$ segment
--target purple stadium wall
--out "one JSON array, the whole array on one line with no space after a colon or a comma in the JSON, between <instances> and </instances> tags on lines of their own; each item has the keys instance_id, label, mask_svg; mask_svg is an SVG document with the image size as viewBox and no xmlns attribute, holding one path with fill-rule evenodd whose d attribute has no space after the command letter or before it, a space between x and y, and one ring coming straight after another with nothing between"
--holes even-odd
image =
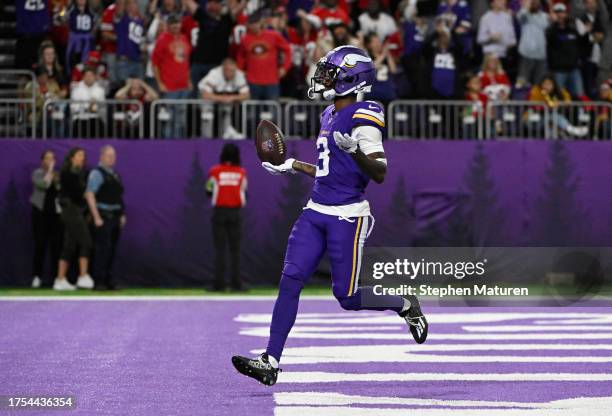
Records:
<instances>
[{"instance_id":1,"label":"purple stadium wall","mask_svg":"<svg viewBox=\"0 0 612 416\"><path fill-rule=\"evenodd\" d=\"M488 142L408 141L386 143L390 171L384 185L370 184L367 193L377 221L368 244L381 246L422 245L554 246L559 245L612 246L612 144L603 142L549 142L524 140ZM212 269L212 244L209 225L210 207L203 190L207 169L217 161L223 141L137 141L69 140L49 141L3 140L0 145L0 285L20 285L29 283L31 247L29 195L31 191L30 175L44 149L51 148L61 159L71 146L79 145L87 150L89 165L95 164L101 144L112 143L118 151L118 169L125 181L128 223L121 240L115 274L125 285L198 286L210 281ZM259 165L252 142L240 142L244 164L249 174L248 207L244 210L243 275L250 282L274 282L278 279L286 240L291 225L308 197L311 180L298 174L287 178L269 176ZM289 142L289 155L314 162L316 154L312 141Z\"/></svg>"}]
</instances>

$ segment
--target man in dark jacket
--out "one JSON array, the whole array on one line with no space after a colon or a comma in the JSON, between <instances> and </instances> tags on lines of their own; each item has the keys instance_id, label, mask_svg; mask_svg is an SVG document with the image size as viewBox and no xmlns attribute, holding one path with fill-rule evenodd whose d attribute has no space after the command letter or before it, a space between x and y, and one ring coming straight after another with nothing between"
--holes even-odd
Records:
<instances>
[{"instance_id":1,"label":"man in dark jacket","mask_svg":"<svg viewBox=\"0 0 612 416\"><path fill-rule=\"evenodd\" d=\"M575 98L584 96L584 90L582 77L579 69L582 55L581 50L582 38L576 29L575 25L569 18L566 5L562 3L556 3L553 7L553 22L546 32L548 67L553 73L557 85L561 88L566 88Z\"/></svg>"},{"instance_id":2,"label":"man in dark jacket","mask_svg":"<svg viewBox=\"0 0 612 416\"><path fill-rule=\"evenodd\" d=\"M120 176L114 170L116 159L115 149L108 144L101 149L99 166L94 169L89 174L85 196L95 226L94 233L95 250L94 255L94 277L97 289L114 289L111 270L121 229L125 225L126 219L124 211L123 195L124 189Z\"/></svg>"}]
</instances>

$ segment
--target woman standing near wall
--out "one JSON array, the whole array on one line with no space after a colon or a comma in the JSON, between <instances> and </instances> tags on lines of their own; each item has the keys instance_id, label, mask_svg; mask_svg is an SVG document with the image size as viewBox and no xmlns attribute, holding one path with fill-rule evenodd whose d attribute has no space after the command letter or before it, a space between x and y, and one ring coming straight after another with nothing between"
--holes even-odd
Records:
<instances>
[{"instance_id":1,"label":"woman standing near wall","mask_svg":"<svg viewBox=\"0 0 612 416\"><path fill-rule=\"evenodd\" d=\"M61 243L61 226L58 203L59 179L58 173L54 170L55 164L55 154L50 150L45 150L41 156L40 167L33 171L32 176L33 190L30 200L32 207L32 227L34 240L33 273L32 288L39 288L42 283L44 261L48 248L51 258L51 264L57 265Z\"/></svg>"},{"instance_id":2,"label":"woman standing near wall","mask_svg":"<svg viewBox=\"0 0 612 416\"><path fill-rule=\"evenodd\" d=\"M58 274L53 286L54 290L73 290L77 288L92 289L94 285L93 279L88 275L89 258L92 246L92 242L85 216L86 206L84 195L86 189L87 177L85 170L85 150L76 147L71 149L65 158L60 174L60 201L62 212L62 220L64 227L64 241L59 263ZM70 262L78 253L79 275L76 286L69 283L66 277Z\"/></svg>"}]
</instances>

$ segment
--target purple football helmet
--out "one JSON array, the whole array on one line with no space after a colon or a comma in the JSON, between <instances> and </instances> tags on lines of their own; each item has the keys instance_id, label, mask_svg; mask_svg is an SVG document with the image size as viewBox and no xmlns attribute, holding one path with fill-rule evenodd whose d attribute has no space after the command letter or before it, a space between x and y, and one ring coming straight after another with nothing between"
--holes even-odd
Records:
<instances>
[{"instance_id":1,"label":"purple football helmet","mask_svg":"<svg viewBox=\"0 0 612 416\"><path fill-rule=\"evenodd\" d=\"M313 99L317 93L321 93L324 99L331 100L335 97L347 95L360 92L369 92L375 79L375 66L369 55L363 50L357 47L348 45L335 48L326 54L317 64L314 76L311 79L311 86L308 91L309 98Z\"/></svg>"}]
</instances>

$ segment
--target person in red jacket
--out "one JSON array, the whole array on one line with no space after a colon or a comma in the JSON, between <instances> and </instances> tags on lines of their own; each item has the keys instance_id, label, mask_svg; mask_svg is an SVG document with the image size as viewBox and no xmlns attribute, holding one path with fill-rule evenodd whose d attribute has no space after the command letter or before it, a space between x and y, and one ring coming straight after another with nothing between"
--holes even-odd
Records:
<instances>
[{"instance_id":1,"label":"person in red jacket","mask_svg":"<svg viewBox=\"0 0 612 416\"><path fill-rule=\"evenodd\" d=\"M237 57L238 66L246 73L252 100L276 100L280 95L279 81L291 67L291 54L288 42L283 38L281 34L273 30L263 29L262 15L257 12L249 16L248 25L248 30L241 41ZM273 68L278 68L277 72Z\"/></svg>"},{"instance_id":2,"label":"person in red jacket","mask_svg":"<svg viewBox=\"0 0 612 416\"><path fill-rule=\"evenodd\" d=\"M236 291L245 290L240 278L240 251L241 229L241 210L246 204L247 177L245 169L241 167L239 147L232 143L228 143L223 147L220 157L220 163L210 168L206 188L207 194L212 197L213 212L212 217L212 230L215 249L215 281L213 289L222 292L225 288L225 262L226 246L229 246L231 275L231 288Z\"/></svg>"},{"instance_id":3,"label":"person in red jacket","mask_svg":"<svg viewBox=\"0 0 612 416\"><path fill-rule=\"evenodd\" d=\"M163 99L188 99L192 87L190 77L190 56L192 47L190 41L181 31L181 17L177 14L170 14L167 19L168 31L161 34L156 41L152 56L152 64L157 85ZM170 118L163 128L162 134L163 138L176 137L185 137L185 115L186 111L185 105L172 105L169 111Z\"/></svg>"}]
</instances>

